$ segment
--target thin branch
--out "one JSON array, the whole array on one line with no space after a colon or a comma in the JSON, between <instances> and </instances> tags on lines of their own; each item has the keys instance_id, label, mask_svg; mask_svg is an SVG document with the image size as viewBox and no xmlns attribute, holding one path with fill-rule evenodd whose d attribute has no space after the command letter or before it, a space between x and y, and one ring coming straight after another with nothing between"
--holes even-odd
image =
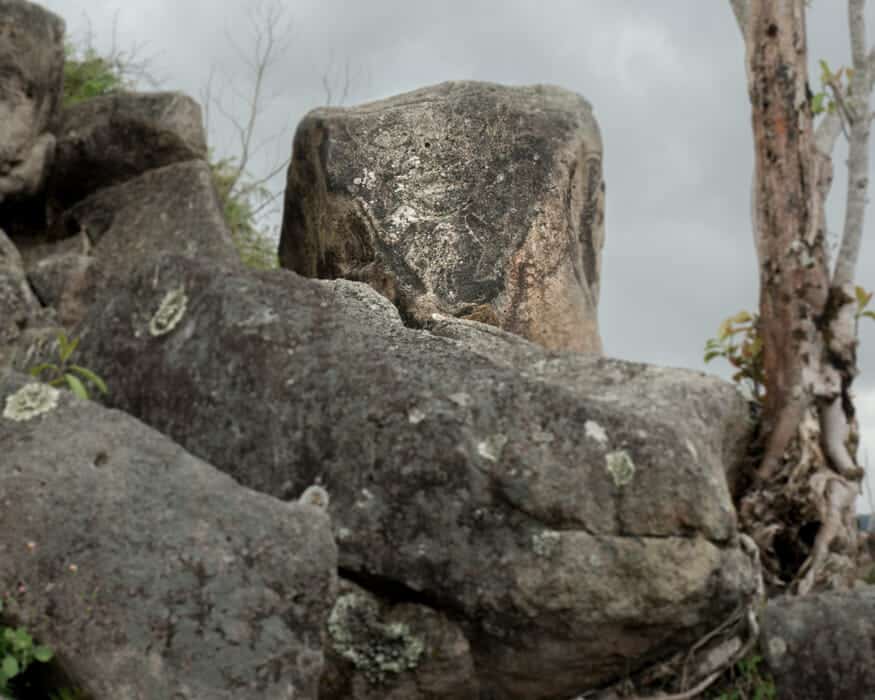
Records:
<instances>
[{"instance_id":1,"label":"thin branch","mask_svg":"<svg viewBox=\"0 0 875 700\"><path fill-rule=\"evenodd\" d=\"M856 265L859 255L867 200L869 161L869 140L871 125L869 102L875 75L865 51L866 32L864 12L865 0L849 0L848 7L853 59L853 73L850 79L846 97L850 122L847 195L844 228L832 284L838 287L853 283Z\"/></svg>"}]
</instances>

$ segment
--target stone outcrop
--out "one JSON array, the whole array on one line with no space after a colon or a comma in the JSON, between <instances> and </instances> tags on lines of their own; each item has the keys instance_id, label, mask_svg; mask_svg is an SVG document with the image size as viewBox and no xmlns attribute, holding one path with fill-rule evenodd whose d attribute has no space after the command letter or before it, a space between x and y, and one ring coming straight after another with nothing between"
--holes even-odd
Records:
<instances>
[{"instance_id":1,"label":"stone outcrop","mask_svg":"<svg viewBox=\"0 0 875 700\"><path fill-rule=\"evenodd\" d=\"M875 643L875 586L863 586L853 591L818 593L800 597L782 597L769 602L761 618L760 644L768 670L773 677L778 700L838 700L875 697L875 665L872 660Z\"/></svg>"},{"instance_id":2,"label":"stone outcrop","mask_svg":"<svg viewBox=\"0 0 875 700\"><path fill-rule=\"evenodd\" d=\"M239 273L174 255L153 261L132 278L108 287L81 327L81 359L112 385L111 405L135 415L250 487L280 498L293 498L317 479L328 489L342 572L373 592L402 591L457 621L470 645L482 693L495 698L555 698L610 680L693 639L747 597L753 584L752 567L735 543L735 518L723 473L742 457L747 406L730 385L698 373L655 368L581 354L551 354L528 343L525 363L518 347L514 368L469 351L463 342L404 327L394 307L369 287L349 281L308 281L291 272ZM501 344L499 331L488 342Z\"/></svg>"},{"instance_id":3,"label":"stone outcrop","mask_svg":"<svg viewBox=\"0 0 875 700\"><path fill-rule=\"evenodd\" d=\"M281 265L309 277L343 277L366 282L396 303L406 321L426 326L436 312L488 322L550 348L601 352L597 320L604 209L601 136L589 104L579 96L553 86L507 87L487 83L449 82L377 102L350 108L323 108L310 112L298 126L288 175L280 250Z\"/></svg>"},{"instance_id":4,"label":"stone outcrop","mask_svg":"<svg viewBox=\"0 0 875 700\"><path fill-rule=\"evenodd\" d=\"M26 0L0 0L0 126L0 206L6 199L33 195L43 187L54 152L55 140L49 129L58 108L61 96L64 56L64 22L54 14Z\"/></svg>"},{"instance_id":5,"label":"stone outcrop","mask_svg":"<svg viewBox=\"0 0 875 700\"><path fill-rule=\"evenodd\" d=\"M52 648L91 700L240 699L316 698L323 662L321 636L335 596L337 555L325 509L281 501L250 491L133 418L11 374L0 380L0 503L3 527L0 542L0 590L4 591L4 613ZM30 401L22 403L23 392L31 390Z\"/></svg>"},{"instance_id":6,"label":"stone outcrop","mask_svg":"<svg viewBox=\"0 0 875 700\"><path fill-rule=\"evenodd\" d=\"M84 101L63 110L56 134L57 140L55 160L48 186L48 195L52 207L60 213L100 189L125 182L149 171L184 161L206 158L207 151L200 106L190 97L176 92L146 93L124 92Z\"/></svg>"}]
</instances>

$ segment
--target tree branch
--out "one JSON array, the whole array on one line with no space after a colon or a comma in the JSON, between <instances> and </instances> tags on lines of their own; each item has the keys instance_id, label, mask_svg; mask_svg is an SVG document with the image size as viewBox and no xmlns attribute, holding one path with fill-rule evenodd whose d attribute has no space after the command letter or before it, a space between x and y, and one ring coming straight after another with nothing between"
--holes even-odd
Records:
<instances>
[{"instance_id":1,"label":"tree branch","mask_svg":"<svg viewBox=\"0 0 875 700\"><path fill-rule=\"evenodd\" d=\"M846 108L850 118L849 132L848 181L844 229L832 284L837 287L853 283L856 265L859 255L867 198L869 163L869 140L871 123L869 102L875 75L865 51L866 33L864 12L865 0L849 0L848 6L853 62L853 73L850 79L846 97Z\"/></svg>"}]
</instances>

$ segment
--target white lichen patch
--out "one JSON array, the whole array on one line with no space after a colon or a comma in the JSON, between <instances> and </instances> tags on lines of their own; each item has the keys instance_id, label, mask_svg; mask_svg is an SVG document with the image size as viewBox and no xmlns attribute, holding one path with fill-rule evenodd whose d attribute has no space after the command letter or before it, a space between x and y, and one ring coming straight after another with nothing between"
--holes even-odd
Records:
<instances>
[{"instance_id":1,"label":"white lichen patch","mask_svg":"<svg viewBox=\"0 0 875 700\"><path fill-rule=\"evenodd\" d=\"M602 426L594 421L588 420L584 424L585 436L590 439L593 439L601 445L605 445L608 441L608 437L606 432Z\"/></svg>"},{"instance_id":2,"label":"white lichen patch","mask_svg":"<svg viewBox=\"0 0 875 700\"><path fill-rule=\"evenodd\" d=\"M372 684L384 683L391 677L416 667L425 649L424 640L413 633L407 624L400 622L381 622L377 603L363 596L352 592L339 595L330 615L327 626L333 647L340 655L353 663L356 668Z\"/></svg>"},{"instance_id":3,"label":"white lichen patch","mask_svg":"<svg viewBox=\"0 0 875 700\"><path fill-rule=\"evenodd\" d=\"M459 392L449 395L449 400L460 407L465 408L469 407L473 402L472 397L468 393L462 392Z\"/></svg>"},{"instance_id":4,"label":"white lichen patch","mask_svg":"<svg viewBox=\"0 0 875 700\"><path fill-rule=\"evenodd\" d=\"M698 460L698 453L693 443L688 439L686 441L686 446L688 450L694 459Z\"/></svg>"},{"instance_id":5,"label":"white lichen patch","mask_svg":"<svg viewBox=\"0 0 875 700\"><path fill-rule=\"evenodd\" d=\"M407 205L401 205L389 217L389 223L398 228L406 228L409 224L418 222L420 220L418 214L415 209Z\"/></svg>"},{"instance_id":6,"label":"white lichen patch","mask_svg":"<svg viewBox=\"0 0 875 700\"><path fill-rule=\"evenodd\" d=\"M627 451L623 450L619 450L607 454L605 458L607 471L610 473L616 486L621 487L631 482L634 476L636 468L634 463Z\"/></svg>"},{"instance_id":7,"label":"white lichen patch","mask_svg":"<svg viewBox=\"0 0 875 700\"><path fill-rule=\"evenodd\" d=\"M787 645L784 639L780 637L771 637L768 642L769 652L773 658L777 659L783 656L787 651Z\"/></svg>"},{"instance_id":8,"label":"white lichen patch","mask_svg":"<svg viewBox=\"0 0 875 700\"><path fill-rule=\"evenodd\" d=\"M165 296L149 324L149 331L151 335L156 337L164 335L172 331L177 325L185 313L188 301L183 287L170 290Z\"/></svg>"},{"instance_id":9,"label":"white lichen patch","mask_svg":"<svg viewBox=\"0 0 875 700\"><path fill-rule=\"evenodd\" d=\"M310 505L318 507L323 509L327 509L330 502L330 496L325 488L317 484L313 484L305 489L297 501L301 504Z\"/></svg>"},{"instance_id":10,"label":"white lichen patch","mask_svg":"<svg viewBox=\"0 0 875 700\"><path fill-rule=\"evenodd\" d=\"M492 462L496 462L500 459L503 449L507 442L507 437L502 434L496 434L486 438L477 444L477 451L480 456L485 459Z\"/></svg>"},{"instance_id":11,"label":"white lichen patch","mask_svg":"<svg viewBox=\"0 0 875 700\"><path fill-rule=\"evenodd\" d=\"M561 533L556 531L549 530L545 530L532 535L532 548L536 555L541 557L548 558L555 554L558 550L561 544Z\"/></svg>"},{"instance_id":12,"label":"white lichen patch","mask_svg":"<svg viewBox=\"0 0 875 700\"><path fill-rule=\"evenodd\" d=\"M417 425L422 422L426 418L426 414L418 408L411 409L408 414L408 420L410 424Z\"/></svg>"},{"instance_id":13,"label":"white lichen patch","mask_svg":"<svg viewBox=\"0 0 875 700\"><path fill-rule=\"evenodd\" d=\"M357 177L352 181L356 185L368 189L372 189L376 183L376 176L375 172L364 168L362 177Z\"/></svg>"},{"instance_id":14,"label":"white lichen patch","mask_svg":"<svg viewBox=\"0 0 875 700\"><path fill-rule=\"evenodd\" d=\"M2 417L15 421L27 421L37 416L48 412L57 407L60 394L60 391L46 384L35 383L26 385L11 395L7 397Z\"/></svg>"}]
</instances>

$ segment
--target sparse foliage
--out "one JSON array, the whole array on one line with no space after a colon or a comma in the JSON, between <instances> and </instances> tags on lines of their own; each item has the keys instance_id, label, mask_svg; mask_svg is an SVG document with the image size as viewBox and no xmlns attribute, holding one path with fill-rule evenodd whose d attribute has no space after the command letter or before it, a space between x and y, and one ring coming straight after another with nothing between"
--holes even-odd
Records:
<instances>
[{"instance_id":1,"label":"sparse foliage","mask_svg":"<svg viewBox=\"0 0 875 700\"><path fill-rule=\"evenodd\" d=\"M89 399L90 395L86 384L103 394L107 393L107 386L100 377L90 370L71 362L71 357L78 345L79 339L70 339L62 332L57 335L58 347L58 363L41 363L30 369L30 375L54 387L65 386L75 395L84 399Z\"/></svg>"},{"instance_id":2,"label":"sparse foliage","mask_svg":"<svg viewBox=\"0 0 875 700\"><path fill-rule=\"evenodd\" d=\"M46 663L53 658L53 652L48 647L36 644L26 629L22 628L13 628L0 625L0 697L12 698L10 687L10 682L21 674L34 662ZM3 602L0 598L0 613L3 609Z\"/></svg>"}]
</instances>

